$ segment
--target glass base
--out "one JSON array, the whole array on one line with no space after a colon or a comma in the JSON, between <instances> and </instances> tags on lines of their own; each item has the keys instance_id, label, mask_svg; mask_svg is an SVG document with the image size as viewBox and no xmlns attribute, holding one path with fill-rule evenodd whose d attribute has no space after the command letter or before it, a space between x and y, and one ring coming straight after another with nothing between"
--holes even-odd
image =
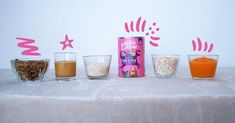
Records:
<instances>
[{"instance_id":1,"label":"glass base","mask_svg":"<svg viewBox=\"0 0 235 123\"><path fill-rule=\"evenodd\" d=\"M212 80L216 78L214 77L204 78L196 77L192 77L192 79L199 80Z\"/></svg>"},{"instance_id":2,"label":"glass base","mask_svg":"<svg viewBox=\"0 0 235 123\"><path fill-rule=\"evenodd\" d=\"M172 78L176 77L176 74L175 73L166 75L162 75L155 73L155 76L158 78L164 78L165 79Z\"/></svg>"},{"instance_id":3,"label":"glass base","mask_svg":"<svg viewBox=\"0 0 235 123\"><path fill-rule=\"evenodd\" d=\"M76 77L56 77L56 80L59 81L67 81L76 80Z\"/></svg>"},{"instance_id":4,"label":"glass base","mask_svg":"<svg viewBox=\"0 0 235 123\"><path fill-rule=\"evenodd\" d=\"M90 79L107 79L109 77L106 75L104 76L87 76L89 80Z\"/></svg>"}]
</instances>

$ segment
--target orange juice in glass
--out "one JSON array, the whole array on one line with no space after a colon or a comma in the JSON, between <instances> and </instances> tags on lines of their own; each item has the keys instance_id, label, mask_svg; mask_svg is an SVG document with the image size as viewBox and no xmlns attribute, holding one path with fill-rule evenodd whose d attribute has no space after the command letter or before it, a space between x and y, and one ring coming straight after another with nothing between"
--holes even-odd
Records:
<instances>
[{"instance_id":1,"label":"orange juice in glass","mask_svg":"<svg viewBox=\"0 0 235 123\"><path fill-rule=\"evenodd\" d=\"M218 61L218 57L220 56L216 55L188 55L189 68L190 68L191 75L193 79L214 79L216 72L217 65Z\"/></svg>"}]
</instances>

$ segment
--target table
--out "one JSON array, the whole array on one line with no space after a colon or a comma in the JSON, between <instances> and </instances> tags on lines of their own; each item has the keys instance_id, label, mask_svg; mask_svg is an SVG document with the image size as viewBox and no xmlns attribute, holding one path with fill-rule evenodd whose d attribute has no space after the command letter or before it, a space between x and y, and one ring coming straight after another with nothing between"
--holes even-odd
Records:
<instances>
[{"instance_id":1,"label":"table","mask_svg":"<svg viewBox=\"0 0 235 123\"><path fill-rule=\"evenodd\" d=\"M111 73L109 78L106 80L88 80L85 75L84 71L80 71L77 80L68 82L54 81L53 72L49 72L48 75L43 82L38 82L24 83L17 81L10 70L0 70L0 123L235 123L235 68L231 67L227 68L218 68L217 73L217 78L214 80L193 80L190 76L187 68L179 71L177 77L166 79L156 78L153 74L151 69L147 70L147 76L142 78L118 78L116 73Z\"/></svg>"}]
</instances>

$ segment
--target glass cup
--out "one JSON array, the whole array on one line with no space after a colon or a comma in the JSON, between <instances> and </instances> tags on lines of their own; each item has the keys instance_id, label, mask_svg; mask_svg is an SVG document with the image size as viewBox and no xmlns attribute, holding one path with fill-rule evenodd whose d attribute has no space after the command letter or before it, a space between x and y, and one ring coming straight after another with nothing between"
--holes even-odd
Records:
<instances>
[{"instance_id":1,"label":"glass cup","mask_svg":"<svg viewBox=\"0 0 235 123\"><path fill-rule=\"evenodd\" d=\"M76 55L78 55L74 52L56 52L54 58L55 56L55 70L56 80L71 80L75 79L76 75Z\"/></svg>"},{"instance_id":2,"label":"glass cup","mask_svg":"<svg viewBox=\"0 0 235 123\"><path fill-rule=\"evenodd\" d=\"M152 59L155 75L158 77L164 78L168 78L174 76L176 74L179 62L179 57L181 56L177 55L164 55L156 54L152 54Z\"/></svg>"},{"instance_id":3,"label":"glass cup","mask_svg":"<svg viewBox=\"0 0 235 123\"><path fill-rule=\"evenodd\" d=\"M112 56L110 55L91 55L89 56L83 56L84 63L87 76L90 79L104 79L108 78L109 72L111 61Z\"/></svg>"},{"instance_id":4,"label":"glass cup","mask_svg":"<svg viewBox=\"0 0 235 123\"><path fill-rule=\"evenodd\" d=\"M193 79L214 79L216 71L218 60L219 55L188 55L188 59L191 75Z\"/></svg>"},{"instance_id":5,"label":"glass cup","mask_svg":"<svg viewBox=\"0 0 235 123\"><path fill-rule=\"evenodd\" d=\"M23 82L30 81L42 81L45 75L48 70L49 66L49 59L43 59L29 58L26 58L22 59L14 59L10 61L11 63L11 67L13 71L17 77L17 79L23 81Z\"/></svg>"}]
</instances>

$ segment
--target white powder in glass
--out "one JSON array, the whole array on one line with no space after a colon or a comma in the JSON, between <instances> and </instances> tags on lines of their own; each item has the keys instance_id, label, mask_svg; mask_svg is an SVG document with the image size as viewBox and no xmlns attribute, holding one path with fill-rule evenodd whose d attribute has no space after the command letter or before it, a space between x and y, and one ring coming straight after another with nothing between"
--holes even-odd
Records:
<instances>
[{"instance_id":1,"label":"white powder in glass","mask_svg":"<svg viewBox=\"0 0 235 123\"><path fill-rule=\"evenodd\" d=\"M87 72L88 76L98 77L103 76L107 76L109 73L109 65L104 64L100 63L95 63L97 64L91 64L87 66Z\"/></svg>"},{"instance_id":2,"label":"white powder in glass","mask_svg":"<svg viewBox=\"0 0 235 123\"><path fill-rule=\"evenodd\" d=\"M178 60L177 58L173 57L158 57L160 58L155 58L154 61L154 69L156 74L160 76L171 76L175 74L177 68Z\"/></svg>"}]
</instances>

